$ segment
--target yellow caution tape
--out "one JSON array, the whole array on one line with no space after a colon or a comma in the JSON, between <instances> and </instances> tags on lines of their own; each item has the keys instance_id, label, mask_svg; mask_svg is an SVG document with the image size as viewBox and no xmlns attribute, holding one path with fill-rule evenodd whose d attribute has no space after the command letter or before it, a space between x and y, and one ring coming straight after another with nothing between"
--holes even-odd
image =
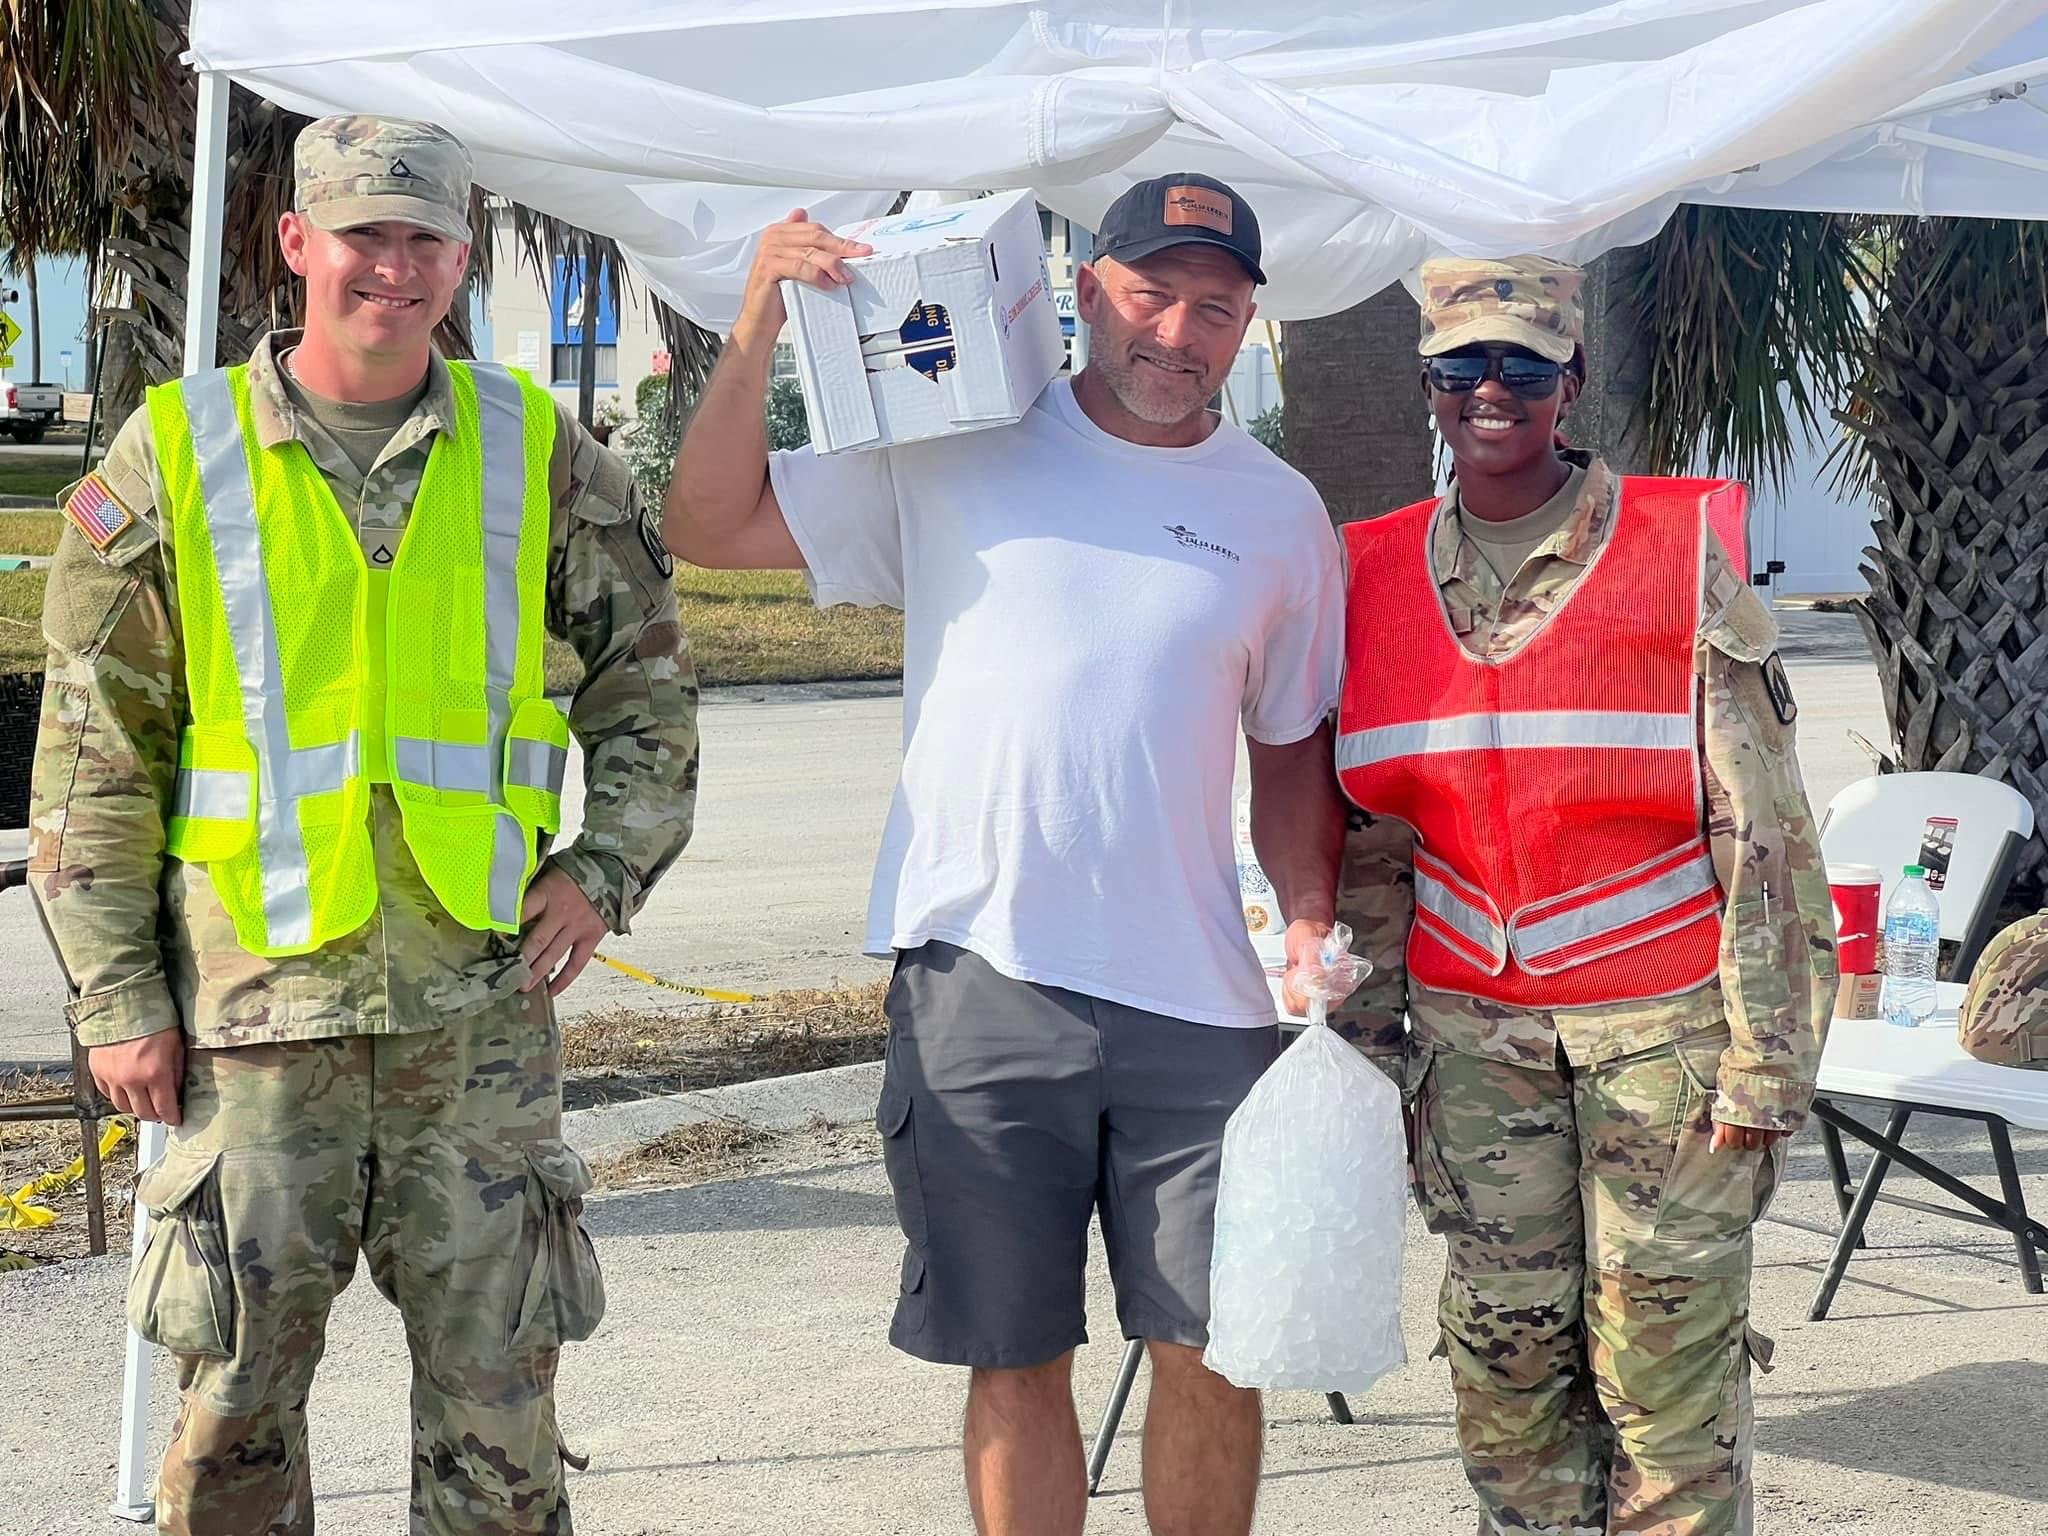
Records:
<instances>
[{"instance_id":1,"label":"yellow caution tape","mask_svg":"<svg viewBox=\"0 0 2048 1536\"><path fill-rule=\"evenodd\" d=\"M749 1004L758 1000L755 994L687 985L662 978L630 964L616 959L598 951L593 957L617 972L647 984L712 1001L735 1004Z\"/></svg>"},{"instance_id":2,"label":"yellow caution tape","mask_svg":"<svg viewBox=\"0 0 2048 1536\"><path fill-rule=\"evenodd\" d=\"M82 1154L63 1168L42 1174L24 1184L11 1196L0 1192L0 1230L21 1230L47 1227L57 1219L57 1213L36 1202L63 1191L84 1177L85 1160ZM101 1135L98 1155L104 1161L132 1131L132 1122L122 1116L111 1121Z\"/></svg>"}]
</instances>

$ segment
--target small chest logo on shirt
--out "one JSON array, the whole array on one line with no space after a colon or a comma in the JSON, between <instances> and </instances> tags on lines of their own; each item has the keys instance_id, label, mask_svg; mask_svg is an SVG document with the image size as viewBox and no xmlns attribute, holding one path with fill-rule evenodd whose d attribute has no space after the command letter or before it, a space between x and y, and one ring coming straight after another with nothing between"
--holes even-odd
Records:
<instances>
[{"instance_id":1,"label":"small chest logo on shirt","mask_svg":"<svg viewBox=\"0 0 2048 1536\"><path fill-rule=\"evenodd\" d=\"M1184 548L1197 549L1219 556L1232 562L1240 562L1242 557L1238 553L1224 546L1202 538L1198 534L1182 525L1163 525L1165 531L1174 537L1178 544Z\"/></svg>"}]
</instances>

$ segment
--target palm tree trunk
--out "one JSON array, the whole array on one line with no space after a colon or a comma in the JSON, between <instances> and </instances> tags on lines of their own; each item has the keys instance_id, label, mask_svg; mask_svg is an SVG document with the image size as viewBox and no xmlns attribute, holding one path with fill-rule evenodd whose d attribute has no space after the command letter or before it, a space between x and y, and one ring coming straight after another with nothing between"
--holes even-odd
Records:
<instances>
[{"instance_id":1,"label":"palm tree trunk","mask_svg":"<svg viewBox=\"0 0 2048 1536\"><path fill-rule=\"evenodd\" d=\"M1337 524L1385 513L1431 494L1433 441L1416 352L1419 323L1417 304L1398 282L1351 309L1322 319L1288 323L1285 328L1287 387L1282 415L1288 460L1315 484Z\"/></svg>"},{"instance_id":2,"label":"palm tree trunk","mask_svg":"<svg viewBox=\"0 0 2048 1536\"><path fill-rule=\"evenodd\" d=\"M594 420L594 401L597 361L597 323L599 311L598 267L596 237L585 235L581 251L581 288L580 341L578 371L578 420L586 431L592 428Z\"/></svg>"},{"instance_id":3,"label":"palm tree trunk","mask_svg":"<svg viewBox=\"0 0 2048 1536\"><path fill-rule=\"evenodd\" d=\"M1875 332L1875 358L1844 422L1864 439L1883 492L1863 571L1871 591L1856 608L1877 663L1899 769L1974 772L2011 784L2033 803L2037 828L2048 824L2048 461L2048 337L2037 292L2012 284L1991 300L1982 256L1943 261L1944 224L1929 220L1904 233ZM2030 911L2042 906L2048 880L2048 852L2038 831L2022 855L2012 897Z\"/></svg>"},{"instance_id":4,"label":"palm tree trunk","mask_svg":"<svg viewBox=\"0 0 2048 1536\"><path fill-rule=\"evenodd\" d=\"M24 263L23 278L28 298L31 369L30 382L43 383L39 292L36 262L31 259Z\"/></svg>"},{"instance_id":5,"label":"palm tree trunk","mask_svg":"<svg viewBox=\"0 0 2048 1536\"><path fill-rule=\"evenodd\" d=\"M1652 255L1649 245L1614 249L1589 264L1582 296L1585 312L1587 378L1562 430L1573 446L1598 453L1617 474L1652 473L1651 452L1643 408L1657 342L1648 317L1631 298Z\"/></svg>"}]
</instances>

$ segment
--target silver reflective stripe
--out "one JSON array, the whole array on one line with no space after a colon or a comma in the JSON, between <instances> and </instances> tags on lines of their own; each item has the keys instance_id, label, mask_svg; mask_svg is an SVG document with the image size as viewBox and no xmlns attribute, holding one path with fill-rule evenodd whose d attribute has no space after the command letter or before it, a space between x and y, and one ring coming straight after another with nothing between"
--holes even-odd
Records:
<instances>
[{"instance_id":1,"label":"silver reflective stripe","mask_svg":"<svg viewBox=\"0 0 2048 1536\"><path fill-rule=\"evenodd\" d=\"M518 382L503 368L472 363L470 370L477 394L483 486L483 544L488 735L492 799L504 804L498 768L504 761L523 615L518 570L526 485L524 446L525 405ZM528 851L528 836L513 817L500 816L494 842L489 901L495 921L517 924L519 888Z\"/></svg>"},{"instance_id":2,"label":"silver reflective stripe","mask_svg":"<svg viewBox=\"0 0 2048 1536\"><path fill-rule=\"evenodd\" d=\"M172 815L178 816L246 822L251 807L247 775L236 770L179 769L174 789Z\"/></svg>"},{"instance_id":3,"label":"silver reflective stripe","mask_svg":"<svg viewBox=\"0 0 2048 1536\"><path fill-rule=\"evenodd\" d=\"M1703 852L1648 882L1527 925L1516 922L1510 925L1516 954L1525 963L1640 922L1716 888L1716 877L1710 852Z\"/></svg>"},{"instance_id":4,"label":"silver reflective stripe","mask_svg":"<svg viewBox=\"0 0 2048 1536\"><path fill-rule=\"evenodd\" d=\"M278 798L294 800L309 795L340 790L348 779L361 772L360 735L353 731L341 742L291 750L278 767Z\"/></svg>"},{"instance_id":5,"label":"silver reflective stripe","mask_svg":"<svg viewBox=\"0 0 2048 1536\"><path fill-rule=\"evenodd\" d=\"M1667 749L1691 749L1696 745L1692 715L1609 711L1516 711L1461 715L1346 733L1339 740L1336 753L1339 772L1407 756L1477 750L1554 747Z\"/></svg>"},{"instance_id":6,"label":"silver reflective stripe","mask_svg":"<svg viewBox=\"0 0 2048 1536\"><path fill-rule=\"evenodd\" d=\"M462 790L489 794L492 787L492 756L489 748L483 744L446 742L420 738L398 737L394 742L397 773L405 781L444 790Z\"/></svg>"},{"instance_id":7,"label":"silver reflective stripe","mask_svg":"<svg viewBox=\"0 0 2048 1536\"><path fill-rule=\"evenodd\" d=\"M493 921L502 926L516 927L520 919L521 884L530 847L529 835L523 824L509 812L501 810L494 818L494 843L488 895L489 907Z\"/></svg>"},{"instance_id":8,"label":"silver reflective stripe","mask_svg":"<svg viewBox=\"0 0 2048 1536\"><path fill-rule=\"evenodd\" d=\"M523 739L511 743L507 773L507 782L545 791L559 796L565 778L568 755L567 749L548 742Z\"/></svg>"},{"instance_id":9,"label":"silver reflective stripe","mask_svg":"<svg viewBox=\"0 0 2048 1536\"><path fill-rule=\"evenodd\" d=\"M1487 913L1473 906L1450 886L1419 867L1415 870L1416 900L1440 921L1497 961L1504 961L1507 953L1506 933Z\"/></svg>"},{"instance_id":10,"label":"silver reflective stripe","mask_svg":"<svg viewBox=\"0 0 2048 1536\"><path fill-rule=\"evenodd\" d=\"M284 767L292 756L275 625L266 582L248 464L227 371L217 369L186 380L184 396L230 639L240 678L245 727L257 757L258 814L257 836L267 937L273 948L300 947L311 943L312 925L306 853Z\"/></svg>"}]
</instances>

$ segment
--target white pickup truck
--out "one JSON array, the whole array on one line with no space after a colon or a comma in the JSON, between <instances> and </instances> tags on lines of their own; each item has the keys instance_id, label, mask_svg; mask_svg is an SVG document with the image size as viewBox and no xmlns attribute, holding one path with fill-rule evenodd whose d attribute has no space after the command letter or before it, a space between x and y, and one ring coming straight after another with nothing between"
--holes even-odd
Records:
<instances>
[{"instance_id":1,"label":"white pickup truck","mask_svg":"<svg viewBox=\"0 0 2048 1536\"><path fill-rule=\"evenodd\" d=\"M62 419L64 391L60 385L36 383L19 383L0 381L0 430L13 437L17 443L32 444L40 442L48 428Z\"/></svg>"}]
</instances>

